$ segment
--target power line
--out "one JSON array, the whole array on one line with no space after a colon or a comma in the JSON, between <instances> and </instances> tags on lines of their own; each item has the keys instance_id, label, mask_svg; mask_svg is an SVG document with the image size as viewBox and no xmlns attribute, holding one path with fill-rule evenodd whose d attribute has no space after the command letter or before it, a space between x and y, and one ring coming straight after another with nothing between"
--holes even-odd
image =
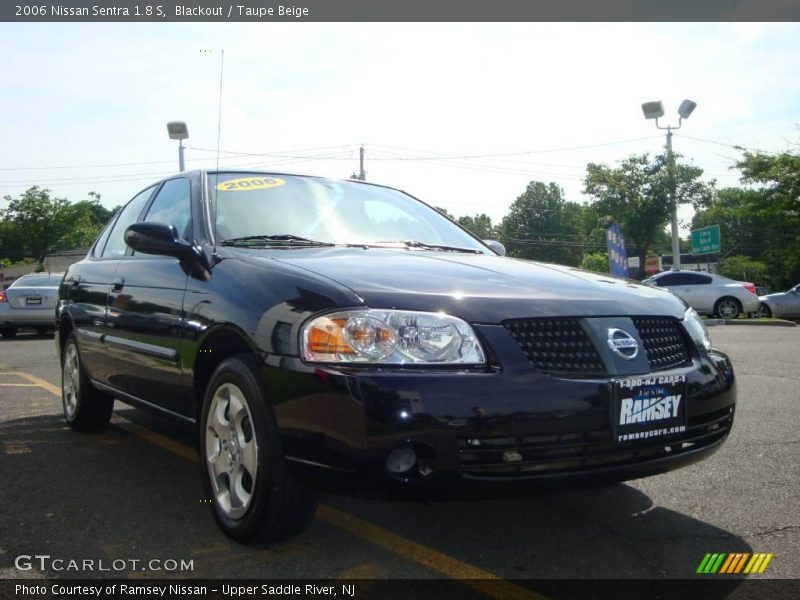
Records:
<instances>
[{"instance_id":1,"label":"power line","mask_svg":"<svg viewBox=\"0 0 800 600\"><path fill-rule=\"evenodd\" d=\"M769 151L761 149L758 149L737 144L733 144L712 140L694 137L675 133L676 136L687 139L715 145L723 146L732 148L738 151L745 151L763 154L776 155L784 154L781 152Z\"/></svg>"},{"instance_id":2,"label":"power line","mask_svg":"<svg viewBox=\"0 0 800 600\"><path fill-rule=\"evenodd\" d=\"M142 161L118 163L88 164L64 165L9 167L0 167L0 171L15 171L34 170L100 168L164 164L173 164L175 160L163 160L159 161ZM306 152L318 150L335 149L356 146L355 144L349 144L347 145L325 146L319 147L277 151L273 154L280 155L290 155L294 152ZM223 153L232 155L229 158L240 156L269 156L265 154L257 154L242 152L220 151ZM216 153L216 149L208 149L198 148L187 145L186 148L201 151L212 152ZM212 160L212 158L194 158L186 161L205 161Z\"/></svg>"}]
</instances>

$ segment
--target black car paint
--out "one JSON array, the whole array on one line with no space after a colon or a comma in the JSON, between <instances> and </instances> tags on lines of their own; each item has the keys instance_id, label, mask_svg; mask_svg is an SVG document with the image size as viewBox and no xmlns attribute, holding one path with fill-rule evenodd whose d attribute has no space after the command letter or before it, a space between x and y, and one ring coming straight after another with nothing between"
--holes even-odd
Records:
<instances>
[{"instance_id":1,"label":"black car paint","mask_svg":"<svg viewBox=\"0 0 800 600\"><path fill-rule=\"evenodd\" d=\"M568 268L501 257L415 249L287 247L260 249L214 246L202 172L190 172L194 234L203 262L134 254L107 261L94 253L69 268L62 283L55 344L61 349L67 331L77 331L79 348L92 382L135 406L154 408L188 423L197 423L203 388L213 366L230 353L253 352L263 361L263 372L288 458L297 476L343 491L357 488L398 490L424 483L426 488L466 494L485 487L630 478L664 471L696 461L718 448L727 434L698 449L594 468L504 477L485 477L462 473L458 442L463 439L611 430L611 384L609 378L583 379L557 377L535 371L502 324L506 319L559 316L598 317L626 320L633 315L660 315L683 319L685 305L670 293L630 281ZM299 353L300 329L310 317L327 311L360 307L440 311L462 318L473 326L489 356L487 365L479 367L392 367L307 364ZM665 372L687 374L689 394L686 411L690 422L727 410L733 420L735 385L731 364L722 353L694 348L690 365ZM424 465L423 473L399 479L388 476L383 464L388 451L400 443L412 443ZM635 455L636 443L621 444Z\"/></svg>"}]
</instances>

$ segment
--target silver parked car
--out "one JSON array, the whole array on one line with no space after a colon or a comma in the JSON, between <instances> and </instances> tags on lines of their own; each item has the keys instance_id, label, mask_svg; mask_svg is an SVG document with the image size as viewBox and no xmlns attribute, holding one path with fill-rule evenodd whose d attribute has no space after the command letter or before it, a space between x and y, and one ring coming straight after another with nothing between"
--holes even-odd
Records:
<instances>
[{"instance_id":1,"label":"silver parked car","mask_svg":"<svg viewBox=\"0 0 800 600\"><path fill-rule=\"evenodd\" d=\"M786 292L775 293L766 295L759 297L760 304L758 314L764 317L777 317L800 318L800 283Z\"/></svg>"},{"instance_id":2,"label":"silver parked car","mask_svg":"<svg viewBox=\"0 0 800 600\"><path fill-rule=\"evenodd\" d=\"M9 288L4 291L0 292L0 335L5 338L13 338L20 328L36 329L38 333L43 334L54 329L55 323L55 311L59 286L64 273L32 273L21 277L14 281Z\"/></svg>"},{"instance_id":3,"label":"silver parked car","mask_svg":"<svg viewBox=\"0 0 800 600\"><path fill-rule=\"evenodd\" d=\"M725 319L734 319L743 313L748 314L757 312L759 308L759 299L756 294L754 284L737 281L715 274L681 270L674 270L660 273L644 281L644 283L667 289L680 297L699 313L718 316Z\"/></svg>"}]
</instances>

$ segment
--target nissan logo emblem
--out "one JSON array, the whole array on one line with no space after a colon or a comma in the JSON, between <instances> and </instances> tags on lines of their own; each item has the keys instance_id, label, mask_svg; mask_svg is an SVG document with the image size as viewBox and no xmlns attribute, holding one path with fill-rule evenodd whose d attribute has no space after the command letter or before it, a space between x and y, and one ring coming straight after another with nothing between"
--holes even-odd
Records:
<instances>
[{"instance_id":1,"label":"nissan logo emblem","mask_svg":"<svg viewBox=\"0 0 800 600\"><path fill-rule=\"evenodd\" d=\"M610 349L619 357L626 360L634 360L638 354L639 349L639 345L635 338L625 331L620 329L613 328L609 328L607 335L607 342Z\"/></svg>"}]
</instances>

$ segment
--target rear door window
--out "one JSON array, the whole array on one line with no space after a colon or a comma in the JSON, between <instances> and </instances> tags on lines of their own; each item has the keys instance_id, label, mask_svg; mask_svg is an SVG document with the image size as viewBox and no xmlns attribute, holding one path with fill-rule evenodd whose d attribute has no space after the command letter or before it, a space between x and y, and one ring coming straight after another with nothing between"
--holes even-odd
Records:
<instances>
[{"instance_id":1,"label":"rear door window","mask_svg":"<svg viewBox=\"0 0 800 600\"><path fill-rule=\"evenodd\" d=\"M151 196L155 186L148 188L136 196L123 208L112 229L102 253L102 258L111 258L124 256L128 248L124 239L124 232L129 226L137 221L144 207Z\"/></svg>"}]
</instances>

